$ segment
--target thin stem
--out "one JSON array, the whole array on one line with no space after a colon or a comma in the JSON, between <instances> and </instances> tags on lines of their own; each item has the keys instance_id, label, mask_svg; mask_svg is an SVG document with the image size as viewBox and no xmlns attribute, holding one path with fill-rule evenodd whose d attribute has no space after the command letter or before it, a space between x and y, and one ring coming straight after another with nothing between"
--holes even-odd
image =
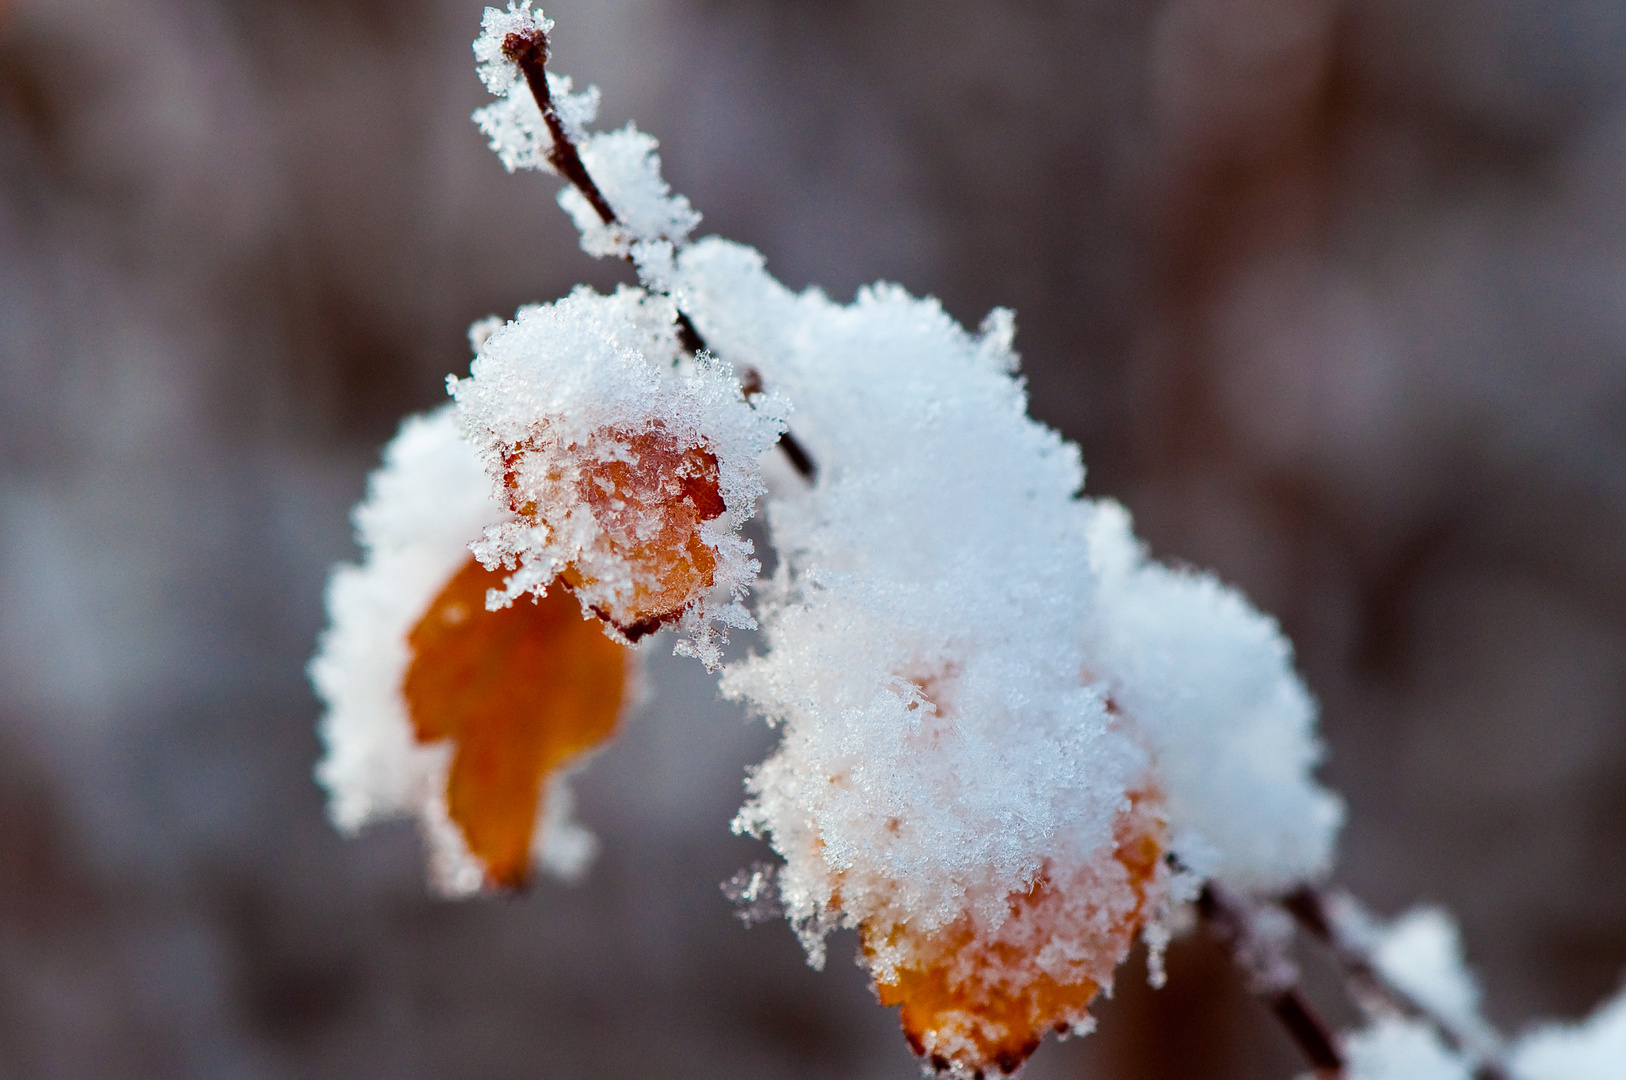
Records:
<instances>
[{"instance_id":1,"label":"thin stem","mask_svg":"<svg viewBox=\"0 0 1626 1080\"><path fill-rule=\"evenodd\" d=\"M1297 969L1282 949L1278 940L1260 929L1257 914L1247 902L1211 882L1204 886L1198 900L1198 909L1217 938L1227 947L1235 964L1244 971L1249 991L1266 1002L1307 1060L1327 1080L1343 1077L1345 1063L1328 1026L1299 988Z\"/></svg>"},{"instance_id":2,"label":"thin stem","mask_svg":"<svg viewBox=\"0 0 1626 1080\"><path fill-rule=\"evenodd\" d=\"M799 474L811 484L816 478L817 468L812 459L791 432L787 429L782 434L778 444L788 461Z\"/></svg>"},{"instance_id":3,"label":"thin stem","mask_svg":"<svg viewBox=\"0 0 1626 1080\"><path fill-rule=\"evenodd\" d=\"M1287 1029L1313 1066L1319 1070L1337 1072L1343 1068L1343 1060L1333 1041L1327 1024L1314 1010L1299 988L1295 986L1279 993L1270 1001L1272 1011Z\"/></svg>"},{"instance_id":4,"label":"thin stem","mask_svg":"<svg viewBox=\"0 0 1626 1080\"><path fill-rule=\"evenodd\" d=\"M526 33L511 33L504 39L503 51L521 70L549 130L552 143L547 155L548 160L589 202L605 225L615 224L618 217L589 174L574 143L569 137L553 103L546 76L546 66L550 51L547 34L539 28Z\"/></svg>"},{"instance_id":5,"label":"thin stem","mask_svg":"<svg viewBox=\"0 0 1626 1080\"><path fill-rule=\"evenodd\" d=\"M606 226L619 224L618 217L582 162L578 149L566 131L552 99L546 76L546 65L550 55L550 46L546 31L534 29L524 33L511 33L504 38L503 53L520 68L549 130L551 145L546 157L556 170L570 182L589 203ZM787 429L781 436L778 445L794 469L811 484L816 477L817 468L811 457ZM692 355L708 350L704 340L686 313L678 309L676 321L680 346ZM742 385L746 398L762 390L760 375L748 367L746 379L755 379L754 389Z\"/></svg>"},{"instance_id":6,"label":"thin stem","mask_svg":"<svg viewBox=\"0 0 1626 1080\"><path fill-rule=\"evenodd\" d=\"M706 343L686 313L679 310L676 321L680 346L686 351L695 355L707 350ZM746 374L742 376L742 390L747 397L761 389L759 376L754 392L748 385L749 380L755 373L755 368L746 368Z\"/></svg>"},{"instance_id":7,"label":"thin stem","mask_svg":"<svg viewBox=\"0 0 1626 1080\"><path fill-rule=\"evenodd\" d=\"M816 478L816 467L811 458L788 429L781 434L778 445L794 469L811 484ZM764 389L760 373L755 367L745 366L740 373L741 391L747 400ZM688 333L695 344L689 351L697 352L706 347L687 317L680 312L679 317L680 334Z\"/></svg>"}]
</instances>

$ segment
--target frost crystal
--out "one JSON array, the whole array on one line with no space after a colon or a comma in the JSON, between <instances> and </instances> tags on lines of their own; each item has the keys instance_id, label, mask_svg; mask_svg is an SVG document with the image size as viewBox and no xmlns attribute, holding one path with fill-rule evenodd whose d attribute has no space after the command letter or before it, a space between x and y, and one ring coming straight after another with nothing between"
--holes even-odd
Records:
<instances>
[{"instance_id":1,"label":"frost crystal","mask_svg":"<svg viewBox=\"0 0 1626 1080\"><path fill-rule=\"evenodd\" d=\"M540 9L532 12L530 0L516 4L511 1L506 11L487 7L483 13L480 35L473 42L473 50L478 62L477 71L486 88L494 95L502 97L518 86L523 89L524 84L519 67L508 54L505 46L510 36L547 35L555 25Z\"/></svg>"},{"instance_id":2,"label":"frost crystal","mask_svg":"<svg viewBox=\"0 0 1626 1080\"><path fill-rule=\"evenodd\" d=\"M526 169L557 172L547 156L552 146L552 138L531 92L523 80L508 82L500 100L476 111L472 116L508 172ZM591 86L579 93L574 92L571 78L550 73L547 77L554 106L567 133L577 139L596 116L599 102L599 89Z\"/></svg>"},{"instance_id":3,"label":"frost crystal","mask_svg":"<svg viewBox=\"0 0 1626 1080\"><path fill-rule=\"evenodd\" d=\"M629 124L616 131L589 134L586 129L597 115L599 92L595 86L574 94L570 78L547 72L535 91L523 78L511 47L517 42L544 42L553 25L540 11L532 13L527 1L504 12L487 8L474 48L483 82L499 100L476 111L473 117L507 170L532 169L558 173L560 164L550 156L556 149L575 151L604 201L597 207L574 186L561 191L560 201L581 230L583 249L596 256L633 257L635 247L665 245L660 254L669 261L671 246L684 243L701 218L684 197L672 192L661 175L657 140ZM535 98L543 85L559 128L553 132ZM572 145L556 148L556 136Z\"/></svg>"}]
</instances>

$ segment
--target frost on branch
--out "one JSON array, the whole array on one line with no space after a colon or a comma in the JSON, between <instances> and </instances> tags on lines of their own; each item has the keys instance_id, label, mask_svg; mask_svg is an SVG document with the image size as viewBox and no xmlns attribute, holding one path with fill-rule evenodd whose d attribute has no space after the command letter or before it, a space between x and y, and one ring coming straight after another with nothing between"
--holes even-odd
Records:
<instances>
[{"instance_id":1,"label":"frost on branch","mask_svg":"<svg viewBox=\"0 0 1626 1080\"><path fill-rule=\"evenodd\" d=\"M510 571L489 602L498 607L528 593L542 597L556 580L629 642L673 623L689 631L687 648L713 667L720 659L717 626L753 626L741 602L759 567L738 531L763 491L756 460L782 430L782 403L766 395L745 403L731 371L707 358L680 358L671 301L626 288L609 297L581 288L556 304L529 307L483 342L467 379L449 381L465 431L508 513L472 548L486 568Z\"/></svg>"},{"instance_id":2,"label":"frost on branch","mask_svg":"<svg viewBox=\"0 0 1626 1080\"><path fill-rule=\"evenodd\" d=\"M1341 933L1359 942L1371 958L1373 966L1387 982L1433 1016L1466 1048L1481 1055L1492 1056L1500 1050L1498 1038L1480 1011L1481 989L1465 961L1460 931L1451 915L1439 908L1418 908L1383 926L1363 919L1357 909L1347 902L1337 906Z\"/></svg>"},{"instance_id":3,"label":"frost on branch","mask_svg":"<svg viewBox=\"0 0 1626 1080\"><path fill-rule=\"evenodd\" d=\"M550 172L558 171L549 156L556 143L541 108L523 76L510 46L512 42L536 40L544 43L554 24L539 11L531 12L528 0L519 6L511 4L506 12L487 7L482 22L482 32L473 45L480 77L488 90L500 100L477 111L473 117L506 169L535 169ZM568 76L547 75L548 100L565 137L579 140L598 113L599 93L595 86L576 94Z\"/></svg>"},{"instance_id":4,"label":"frost on branch","mask_svg":"<svg viewBox=\"0 0 1626 1080\"><path fill-rule=\"evenodd\" d=\"M682 195L673 194L661 175L657 140L628 124L621 129L589 135L580 145L580 156L616 213L617 221L611 225L601 222L587 199L573 187L560 192L559 200L581 232L581 247L596 257L633 255L633 245L683 243L701 218Z\"/></svg>"},{"instance_id":5,"label":"frost on branch","mask_svg":"<svg viewBox=\"0 0 1626 1080\"><path fill-rule=\"evenodd\" d=\"M537 169L562 175L574 185L561 191L560 202L581 230L583 249L595 256L646 256L652 245L669 260L672 245L684 243L701 218L683 196L673 193L662 178L656 140L629 124L614 132L588 133L586 129L597 115L599 96L596 86L575 94L570 78L543 71L553 23L526 1L505 11L487 8L474 47L483 83L500 100L475 112L473 117L507 170Z\"/></svg>"},{"instance_id":6,"label":"frost on branch","mask_svg":"<svg viewBox=\"0 0 1626 1080\"><path fill-rule=\"evenodd\" d=\"M474 118L507 171L530 169L556 172L548 157L553 141L541 112L525 81L515 80L507 83L500 100L477 111ZM553 103L566 132L579 137L586 124L590 124L597 114L599 93L595 86L577 94L570 78L549 73L548 77Z\"/></svg>"},{"instance_id":7,"label":"frost on branch","mask_svg":"<svg viewBox=\"0 0 1626 1080\"><path fill-rule=\"evenodd\" d=\"M1460 933L1450 914L1436 908L1418 908L1386 924L1371 917L1348 897L1335 897L1325 906L1339 951L1364 958L1385 987L1399 994L1377 1004L1374 1023L1346 1039L1351 1080L1465 1080L1617 1080L1626 1075L1626 990L1598 1008L1588 1020L1574 1025L1548 1024L1531 1030L1507 1046L1481 1013L1479 984L1464 962Z\"/></svg>"},{"instance_id":8,"label":"frost on branch","mask_svg":"<svg viewBox=\"0 0 1626 1080\"><path fill-rule=\"evenodd\" d=\"M351 833L370 822L416 814L430 846L431 879L442 892L464 894L491 884L516 885L533 860L567 878L581 872L592 855L594 839L572 821L563 771L574 757L608 735L625 696L635 657L606 640L594 622L583 622L573 603L565 610L529 608L494 615L483 608L490 577L470 557L467 544L502 515L474 450L461 436L451 407L403 422L354 517L365 560L336 568L326 594L330 621L310 670L327 708L320 730L327 752L316 773L330 794L330 815L341 830ZM509 758L498 767L485 762L495 741Z\"/></svg>"}]
</instances>

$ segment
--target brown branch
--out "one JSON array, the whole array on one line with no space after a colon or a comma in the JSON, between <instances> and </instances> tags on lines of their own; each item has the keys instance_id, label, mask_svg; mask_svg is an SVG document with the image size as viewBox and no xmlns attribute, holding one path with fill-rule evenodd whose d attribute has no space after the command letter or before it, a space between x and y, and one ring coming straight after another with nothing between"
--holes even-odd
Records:
<instances>
[{"instance_id":1,"label":"brown branch","mask_svg":"<svg viewBox=\"0 0 1626 1080\"><path fill-rule=\"evenodd\" d=\"M1256 914L1247 903L1211 881L1203 887L1198 899L1198 909L1216 937L1227 947L1235 964L1245 973L1248 990L1267 1004L1313 1068L1327 1080L1343 1077L1345 1063L1332 1034L1332 1030L1299 989L1297 970L1273 939L1259 931Z\"/></svg>"},{"instance_id":2,"label":"brown branch","mask_svg":"<svg viewBox=\"0 0 1626 1080\"><path fill-rule=\"evenodd\" d=\"M816 481L817 467L811 458L791 432L787 429L782 433L778 445L794 469L810 483Z\"/></svg>"},{"instance_id":3,"label":"brown branch","mask_svg":"<svg viewBox=\"0 0 1626 1080\"><path fill-rule=\"evenodd\" d=\"M680 347L694 356L707 349L705 342L686 313L678 310L676 322ZM742 391L747 398L753 393L762 390L759 377L754 391L748 384L751 377L756 371L752 368L746 368L742 380Z\"/></svg>"},{"instance_id":4,"label":"brown branch","mask_svg":"<svg viewBox=\"0 0 1626 1080\"><path fill-rule=\"evenodd\" d=\"M1278 993L1269 1001L1272 1011L1284 1025L1313 1067L1320 1071L1337 1073L1343 1069L1343 1060L1333 1041L1328 1025L1313 1009L1298 987L1294 986Z\"/></svg>"},{"instance_id":5,"label":"brown branch","mask_svg":"<svg viewBox=\"0 0 1626 1080\"><path fill-rule=\"evenodd\" d=\"M550 55L550 45L546 32L538 28L522 33L511 33L505 37L502 48L504 55L518 66L524 76L550 133L551 145L546 158L560 174L566 178L589 203L606 226L618 224L619 218L588 172L575 144L566 131L552 99L546 76L546 65ZM778 445L794 469L811 484L815 480L817 469L811 457L787 429L781 436ZM678 309L676 322L680 346L692 355L707 350L706 344L687 314ZM756 379L755 390L742 387L747 398L761 390L761 382L754 369L746 368Z\"/></svg>"},{"instance_id":6,"label":"brown branch","mask_svg":"<svg viewBox=\"0 0 1626 1080\"><path fill-rule=\"evenodd\" d=\"M794 469L811 484L816 478L816 466L803 447L787 428L781 435L778 445ZM764 389L760 373L755 367L747 366L740 371L741 392L747 400ZM689 350L694 353L706 347L687 316L679 312L680 334L688 332L696 346Z\"/></svg>"},{"instance_id":7,"label":"brown branch","mask_svg":"<svg viewBox=\"0 0 1626 1080\"><path fill-rule=\"evenodd\" d=\"M537 28L525 33L511 33L503 40L503 53L520 68L549 130L552 143L546 158L589 202L605 225L615 224L619 219L589 174L574 143L569 137L553 103L546 76L546 65L551 51L546 31Z\"/></svg>"},{"instance_id":8,"label":"brown branch","mask_svg":"<svg viewBox=\"0 0 1626 1080\"><path fill-rule=\"evenodd\" d=\"M1479 1060L1474 1080L1511 1080L1499 1063L1488 1059L1483 1048L1472 1044L1476 1042L1387 979L1366 951L1340 931L1323 894L1310 886L1304 886L1283 898L1282 905L1305 931L1327 946L1349 981L1351 996L1358 1001L1379 1001L1387 1008L1411 1019L1424 1021L1433 1027L1451 1049Z\"/></svg>"}]
</instances>

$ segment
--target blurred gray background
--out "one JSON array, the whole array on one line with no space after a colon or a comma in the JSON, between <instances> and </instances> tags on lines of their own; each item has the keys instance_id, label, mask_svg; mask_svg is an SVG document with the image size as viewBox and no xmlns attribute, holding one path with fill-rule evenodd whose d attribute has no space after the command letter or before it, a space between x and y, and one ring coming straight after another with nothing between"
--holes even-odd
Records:
<instances>
[{"instance_id":1,"label":"blurred gray background","mask_svg":"<svg viewBox=\"0 0 1626 1080\"><path fill-rule=\"evenodd\" d=\"M607 122L633 117L663 140L667 175L718 232L761 247L782 280L844 297L873 278L898 279L973 325L993 304L1015 306L1035 414L1083 444L1093 492L1125 500L1158 556L1214 568L1283 620L1324 711L1329 778L1351 804L1339 878L1385 913L1430 900L1457 911L1498 1023L1583 1012L1626 974L1626 2L1597 0L1032 0L558 0L557 68L603 87ZM698 665L658 660L658 698L578 786L605 853L583 887L542 884L521 899L449 905L426 898L416 835L404 825L345 843L327 828L311 774L317 708L305 680L328 565L352 554L346 513L401 414L442 401L442 376L466 369L468 322L624 274L581 255L547 178L505 175L466 116L484 99L469 53L481 6L468 0L0 0L0 1077L605 1077L908 1078L914 1063L839 941L826 974L810 972L782 923L741 929L717 884L767 852L727 833L743 765L764 755L771 735L718 703ZM1286 1080L1302 1066L1209 944L1176 944L1168 989L1152 994L1132 960L1095 1036L1039 1052L1031 1078ZM1329 1013L1348 1016L1316 973Z\"/></svg>"}]
</instances>

